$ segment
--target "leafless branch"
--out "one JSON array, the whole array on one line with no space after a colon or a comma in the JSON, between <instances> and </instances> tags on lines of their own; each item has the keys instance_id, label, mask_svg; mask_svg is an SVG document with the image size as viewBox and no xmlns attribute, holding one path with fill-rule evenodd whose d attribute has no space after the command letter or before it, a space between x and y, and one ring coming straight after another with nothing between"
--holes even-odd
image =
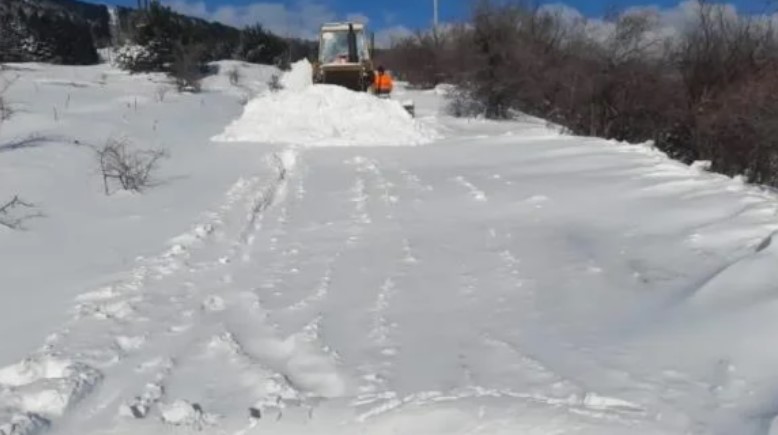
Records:
<instances>
[{"instance_id":1,"label":"leafless branch","mask_svg":"<svg viewBox=\"0 0 778 435\"><path fill-rule=\"evenodd\" d=\"M110 195L110 187L111 181L117 182L123 190L141 192L154 185L153 174L157 167L160 160L168 156L164 150L135 150L131 149L129 140L123 139L110 138L102 148L96 150L97 156L103 178L105 194Z\"/></svg>"},{"instance_id":2,"label":"leafless branch","mask_svg":"<svg viewBox=\"0 0 778 435\"><path fill-rule=\"evenodd\" d=\"M0 225L4 226L10 229L17 230L25 230L24 223L30 219L43 216L43 214L35 209L35 205L22 200L19 196L14 196L13 198L2 205L0 205Z\"/></svg>"},{"instance_id":3,"label":"leafless branch","mask_svg":"<svg viewBox=\"0 0 778 435\"><path fill-rule=\"evenodd\" d=\"M21 149L35 148L57 141L64 141L64 139L60 137L41 135L43 134L32 134L23 138L11 140L10 142L0 144L0 153L8 152Z\"/></svg>"}]
</instances>

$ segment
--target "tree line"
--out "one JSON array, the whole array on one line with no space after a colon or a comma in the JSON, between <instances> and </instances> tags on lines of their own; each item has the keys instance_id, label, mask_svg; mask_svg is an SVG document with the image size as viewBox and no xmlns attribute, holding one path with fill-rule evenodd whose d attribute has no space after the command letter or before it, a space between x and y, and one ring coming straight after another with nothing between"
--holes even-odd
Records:
<instances>
[{"instance_id":1,"label":"tree line","mask_svg":"<svg viewBox=\"0 0 778 435\"><path fill-rule=\"evenodd\" d=\"M454 115L505 119L518 112L540 117L566 128L570 133L633 142L653 141L656 146L672 157L688 163L697 160L711 161L711 170L732 176L743 175L748 181L778 187L778 36L768 16L737 14L725 5L698 1L686 26L669 33L662 27L655 12L645 11L608 15L596 33L586 19L573 19L557 10L535 7L515 1L477 0L467 21L435 32L424 31L398 41L382 55L381 61L414 86L431 87L444 82L455 85L448 107Z\"/></svg>"},{"instance_id":2,"label":"tree line","mask_svg":"<svg viewBox=\"0 0 778 435\"><path fill-rule=\"evenodd\" d=\"M203 62L225 59L235 59L255 63L282 65L300 58L313 56L316 46L315 42L281 38L258 25L240 29L179 14L155 1L142 1L139 9L119 7L115 10L116 23L112 22L108 7L71 0L38 0L33 2L18 0L3 0L0 4L0 62L20 62L33 61L80 65L94 64L100 61L97 49L113 46L134 45L144 47L156 55L154 68L164 68L172 62L176 48L199 52L198 56Z\"/></svg>"}]
</instances>

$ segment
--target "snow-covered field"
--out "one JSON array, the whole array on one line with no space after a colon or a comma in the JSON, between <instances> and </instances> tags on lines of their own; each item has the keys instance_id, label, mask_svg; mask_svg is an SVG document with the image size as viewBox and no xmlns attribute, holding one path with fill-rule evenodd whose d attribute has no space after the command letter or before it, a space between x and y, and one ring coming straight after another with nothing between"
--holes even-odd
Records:
<instances>
[{"instance_id":1,"label":"snow-covered field","mask_svg":"<svg viewBox=\"0 0 778 435\"><path fill-rule=\"evenodd\" d=\"M0 199L19 194L46 214L27 223L27 231L0 230L1 297L0 324L0 434L56 433L65 434L201 432L219 434L391 434L770 434L778 408L778 352L774 348L778 246L770 237L778 228L775 194L674 162L648 147L559 135L537 119L500 123L451 119L441 113L441 91L399 91L395 98L416 100L418 118L412 119L396 105L325 87L293 86L276 94L265 90L271 69L243 65L245 89L230 84L226 74L234 65L226 62L200 95L159 94L161 77L120 73L105 66L79 68L16 64L17 82L7 95L19 113L0 127L0 144L38 132L53 139L35 148L0 149ZM142 194L105 195L93 152L85 144L98 144L122 134L141 147L165 147L171 156L160 164L162 183ZM245 108L240 104L249 91L258 95ZM339 125L329 137L326 125Z\"/></svg>"}]
</instances>

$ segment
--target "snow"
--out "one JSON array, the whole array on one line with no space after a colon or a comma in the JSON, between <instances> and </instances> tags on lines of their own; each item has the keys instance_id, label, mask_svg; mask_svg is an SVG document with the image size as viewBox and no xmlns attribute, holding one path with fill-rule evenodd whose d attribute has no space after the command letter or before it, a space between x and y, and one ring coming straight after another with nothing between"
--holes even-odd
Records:
<instances>
[{"instance_id":1,"label":"snow","mask_svg":"<svg viewBox=\"0 0 778 435\"><path fill-rule=\"evenodd\" d=\"M289 72L282 75L279 81L283 89L293 93L298 93L303 92L312 86L313 67L308 60L304 59L292 64Z\"/></svg>"},{"instance_id":2,"label":"snow","mask_svg":"<svg viewBox=\"0 0 778 435\"><path fill-rule=\"evenodd\" d=\"M434 127L413 119L400 101L379 99L369 94L354 92L335 85L312 85L311 65L305 60L294 64L291 71L281 78L282 90L264 93L248 103L241 117L229 125L223 133L215 137L216 141L239 142L268 142L306 147L319 146L358 146L419 145L429 143L439 137Z\"/></svg>"},{"instance_id":3,"label":"snow","mask_svg":"<svg viewBox=\"0 0 778 435\"><path fill-rule=\"evenodd\" d=\"M26 221L27 231L12 231L0 226L3 301L0 305L0 366L16 362L19 356L35 351L46 337L69 319L71 300L83 293L112 288L111 283L127 280L138 257L155 256L167 241L199 221L218 224L218 217L209 220L210 207L217 204L234 183L264 176L267 168L263 160L268 150L245 149L239 146L217 147L208 139L243 110L239 100L245 92L259 93L266 87L264 78L277 72L276 68L237 65L245 72L241 86L230 86L227 73L236 63L223 63L219 76L206 80L204 95L176 94L172 84L159 75L130 75L103 65L92 67L72 67L37 64L9 65L5 78L19 77L4 97L17 110L14 117L0 126L0 143L8 144L37 135L46 139L27 148L3 149L0 153L0 201L4 202L16 194L37 207L33 211L44 216ZM163 148L171 155L160 163L159 186L143 195L104 195L95 155L86 145L102 146L110 137L130 137L136 149ZM107 310L128 312L131 303L104 303ZM158 99L159 89L168 90L163 102ZM19 331L38 339L18 339ZM178 203L183 195L189 197L184 205Z\"/></svg>"},{"instance_id":4,"label":"snow","mask_svg":"<svg viewBox=\"0 0 778 435\"><path fill-rule=\"evenodd\" d=\"M265 84L278 70L222 61L219 74L206 80L203 94L158 94L164 80L158 75L125 75L106 66L72 68L36 64L12 65L20 77L7 98L22 109L0 129L0 143L38 132L55 138L41 146L0 151L0 199L17 193L46 211L23 231L0 230L1 295L0 317L0 435L198 432L210 434L385 434L395 433L767 435L777 433L778 354L775 350L778 200L774 192L706 171L706 161L687 166L671 160L651 146L567 136L540 120L527 117L511 122L453 119L442 112L446 87L424 92L399 87L395 99L416 101L417 119L389 111L385 101L301 82L304 63L282 79L287 89L271 94ZM162 145L172 154L160 167L162 183L143 193L104 195L91 150L75 144L97 144L121 133L141 146ZM331 116L300 103L314 101L330 106L363 104L363 115ZM329 122L344 128L337 137L321 128ZM241 70L241 84L230 83L229 71ZM303 117L290 117L294 101ZM382 119L398 130L381 131ZM368 132L360 122L379 125Z\"/></svg>"}]
</instances>

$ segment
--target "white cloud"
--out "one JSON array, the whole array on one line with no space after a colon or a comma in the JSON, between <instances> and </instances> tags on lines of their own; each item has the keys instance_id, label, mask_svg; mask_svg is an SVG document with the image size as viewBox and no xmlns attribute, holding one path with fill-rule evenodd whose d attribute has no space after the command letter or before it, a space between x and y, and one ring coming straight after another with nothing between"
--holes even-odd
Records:
<instances>
[{"instance_id":1,"label":"white cloud","mask_svg":"<svg viewBox=\"0 0 778 435\"><path fill-rule=\"evenodd\" d=\"M398 25L385 28L380 30L375 33L376 47L385 48L390 46L394 40L413 35L413 31L406 27L401 25Z\"/></svg>"},{"instance_id":2,"label":"white cloud","mask_svg":"<svg viewBox=\"0 0 778 435\"><path fill-rule=\"evenodd\" d=\"M368 25L370 21L370 18L365 15L361 13L351 13L346 15L346 19L347 21L351 21Z\"/></svg>"},{"instance_id":3,"label":"white cloud","mask_svg":"<svg viewBox=\"0 0 778 435\"><path fill-rule=\"evenodd\" d=\"M695 25L700 18L701 4L698 0L683 0L673 7L665 8L653 5L632 6L621 11L619 16L640 15L648 18L652 28L644 36L644 42L660 42L655 45L656 50L660 50L664 41L672 40ZM602 18L587 18L576 9L561 3L553 3L542 6L541 10L552 14L559 18L568 25L575 25L588 36L597 41L606 41L616 29L616 23ZM715 8L716 17L720 13L725 20L734 20L738 18L738 11L734 5L725 3L710 3L710 7ZM759 22L778 24L778 15L756 14L751 16ZM741 13L741 17L746 15Z\"/></svg>"},{"instance_id":4,"label":"white cloud","mask_svg":"<svg viewBox=\"0 0 778 435\"><path fill-rule=\"evenodd\" d=\"M354 12L343 15L338 14L324 4L313 0L301 0L292 5L279 2L258 2L241 5L224 5L213 8L209 8L203 0L163 0L164 4L181 13L212 21L216 21L240 28L259 23L266 29L278 35L316 39L321 24L343 19L362 23L369 25L371 21L370 17L363 13ZM380 47L388 47L394 39L412 35L412 30L400 24L379 29L375 29L376 45Z\"/></svg>"},{"instance_id":5,"label":"white cloud","mask_svg":"<svg viewBox=\"0 0 778 435\"><path fill-rule=\"evenodd\" d=\"M203 1L177 0L163 0L164 4L181 13L194 16L212 21L216 21L240 28L258 23L268 30L279 35L315 39L318 34L318 30L322 23L336 20L340 17L333 10L321 3L309 0L302 0L292 5L278 2L258 2L241 5L223 5L211 10ZM355 17L368 18L362 14L349 14Z\"/></svg>"}]
</instances>

